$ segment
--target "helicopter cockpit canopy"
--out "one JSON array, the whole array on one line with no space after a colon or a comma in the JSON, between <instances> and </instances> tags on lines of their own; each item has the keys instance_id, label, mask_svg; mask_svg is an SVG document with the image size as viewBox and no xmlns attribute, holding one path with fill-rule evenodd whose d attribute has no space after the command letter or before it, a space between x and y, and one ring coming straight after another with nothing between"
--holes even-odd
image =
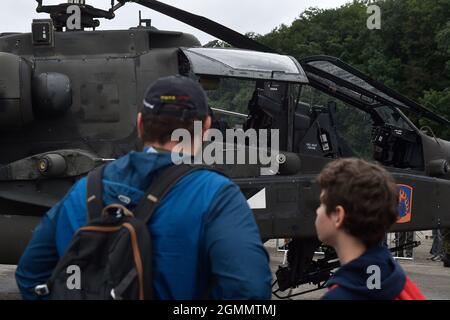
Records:
<instances>
[{"instance_id":1,"label":"helicopter cockpit canopy","mask_svg":"<svg viewBox=\"0 0 450 320\"><path fill-rule=\"evenodd\" d=\"M281 150L289 149L289 129L288 110L295 110L293 97L298 95L302 85L309 84L306 74L296 59L289 56L277 54L248 50L224 48L181 48L179 56L179 64L180 74L197 78L207 92L213 118L213 127L224 132L228 129L276 129L280 131Z\"/></svg>"},{"instance_id":2,"label":"helicopter cockpit canopy","mask_svg":"<svg viewBox=\"0 0 450 320\"><path fill-rule=\"evenodd\" d=\"M441 124L450 125L450 121L435 113L423 106L404 96L362 73L356 69L348 65L337 58L329 56L312 56L301 60L302 67L305 69L312 85L317 87L326 88L338 98L350 99L370 113L371 109L386 106L392 109L398 109L416 114L417 116L427 118ZM377 112L382 119L383 117L382 113Z\"/></svg>"},{"instance_id":3,"label":"helicopter cockpit canopy","mask_svg":"<svg viewBox=\"0 0 450 320\"><path fill-rule=\"evenodd\" d=\"M362 148L355 154L369 157L387 166L417 170L424 170L430 155L423 152L422 144L435 144L432 137L428 137L403 113L412 114L417 118L426 118L440 124L449 125L450 121L416 102L402 95L396 91L369 77L358 70L348 65L337 58L328 56L313 56L302 59L300 63L306 72L310 82L309 86L328 96L327 101L335 106L328 109L333 118L338 119L335 129L338 140L343 140L344 136L355 146L372 145L371 157L369 150ZM355 129L343 121L352 117L359 120L353 122L362 124L357 131L361 133L353 137L351 131ZM354 152L342 154L342 150L347 149L342 147L340 156L353 156ZM356 112L350 111L349 106L357 108ZM336 101L330 100L330 96L336 98Z\"/></svg>"},{"instance_id":4,"label":"helicopter cockpit canopy","mask_svg":"<svg viewBox=\"0 0 450 320\"><path fill-rule=\"evenodd\" d=\"M191 71L197 75L203 75L266 80L300 83L309 83L306 75L299 63L292 57L277 54L235 49L205 48L182 48L182 52L189 63Z\"/></svg>"}]
</instances>

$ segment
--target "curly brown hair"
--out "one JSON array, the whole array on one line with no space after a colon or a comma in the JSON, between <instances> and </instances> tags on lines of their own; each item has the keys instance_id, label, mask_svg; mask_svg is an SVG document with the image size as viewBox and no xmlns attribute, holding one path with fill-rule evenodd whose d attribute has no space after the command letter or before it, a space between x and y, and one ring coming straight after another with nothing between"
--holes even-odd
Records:
<instances>
[{"instance_id":1,"label":"curly brown hair","mask_svg":"<svg viewBox=\"0 0 450 320\"><path fill-rule=\"evenodd\" d=\"M391 175L381 166L359 159L340 159L327 164L318 177L318 182L323 192L322 201L325 205L327 214L331 214L338 205L342 206L345 210L345 215L343 223L343 228L346 232L362 241L367 247L371 247L382 242L383 238L390 227L396 222L398 215L398 189Z\"/></svg>"}]
</instances>

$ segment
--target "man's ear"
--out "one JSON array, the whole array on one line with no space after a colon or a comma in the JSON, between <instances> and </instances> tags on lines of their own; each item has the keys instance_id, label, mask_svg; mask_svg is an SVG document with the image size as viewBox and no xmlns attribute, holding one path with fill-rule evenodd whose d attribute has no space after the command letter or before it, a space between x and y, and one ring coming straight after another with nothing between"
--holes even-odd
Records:
<instances>
[{"instance_id":1,"label":"man's ear","mask_svg":"<svg viewBox=\"0 0 450 320\"><path fill-rule=\"evenodd\" d=\"M204 140L205 139L205 135L206 131L210 129L212 124L212 121L211 116L207 116L207 117L203 122L203 132L202 136Z\"/></svg>"},{"instance_id":2,"label":"man's ear","mask_svg":"<svg viewBox=\"0 0 450 320\"><path fill-rule=\"evenodd\" d=\"M137 118L137 129L138 137L142 140L143 135L144 131L144 126L142 118L142 113L138 113Z\"/></svg>"},{"instance_id":3,"label":"man's ear","mask_svg":"<svg viewBox=\"0 0 450 320\"><path fill-rule=\"evenodd\" d=\"M345 209L341 206L340 205L336 207L333 213L333 218L335 225L336 229L342 228L345 217Z\"/></svg>"}]
</instances>

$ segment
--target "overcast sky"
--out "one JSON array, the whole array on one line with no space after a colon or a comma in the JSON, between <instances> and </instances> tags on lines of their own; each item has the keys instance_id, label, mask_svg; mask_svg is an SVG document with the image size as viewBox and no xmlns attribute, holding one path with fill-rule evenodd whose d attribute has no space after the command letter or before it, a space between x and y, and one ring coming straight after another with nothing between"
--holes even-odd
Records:
<instances>
[{"instance_id":1,"label":"overcast sky","mask_svg":"<svg viewBox=\"0 0 450 320\"><path fill-rule=\"evenodd\" d=\"M253 32L264 34L269 32L276 27L283 23L289 25L297 18L304 9L309 7L330 8L339 7L351 0L165 0L164 2L190 12L204 16L242 33ZM136 26L138 22L138 13L140 9L144 18L152 19L152 25L162 30L182 31L194 34L204 44L214 38L175 20L162 15L154 11L129 2L125 7L116 12L116 17L113 21L102 20L100 29L125 29ZM30 32L32 19L43 19L49 17L45 14L36 14L35 9L37 4L36 0L0 0L0 32ZM87 0L87 4L96 5L103 9L107 9L110 4L110 0ZM66 2L65 0L44 0L44 4L54 4Z\"/></svg>"}]
</instances>

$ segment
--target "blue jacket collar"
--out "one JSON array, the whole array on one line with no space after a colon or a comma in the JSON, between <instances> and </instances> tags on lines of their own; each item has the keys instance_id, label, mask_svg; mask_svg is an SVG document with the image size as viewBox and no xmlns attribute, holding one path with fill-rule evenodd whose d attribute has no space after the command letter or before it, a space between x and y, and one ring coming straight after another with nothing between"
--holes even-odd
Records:
<instances>
[{"instance_id":1,"label":"blue jacket collar","mask_svg":"<svg viewBox=\"0 0 450 320\"><path fill-rule=\"evenodd\" d=\"M406 281L406 277L404 272L397 262L393 259L389 250L385 246L375 246L367 250L363 255L356 259L341 267L327 283L327 286L337 285L351 291L355 294L357 294L369 299L391 300L397 297L403 289ZM376 266L380 268L381 276L381 289L369 289L367 283L373 272L367 269L371 266Z\"/></svg>"}]
</instances>

